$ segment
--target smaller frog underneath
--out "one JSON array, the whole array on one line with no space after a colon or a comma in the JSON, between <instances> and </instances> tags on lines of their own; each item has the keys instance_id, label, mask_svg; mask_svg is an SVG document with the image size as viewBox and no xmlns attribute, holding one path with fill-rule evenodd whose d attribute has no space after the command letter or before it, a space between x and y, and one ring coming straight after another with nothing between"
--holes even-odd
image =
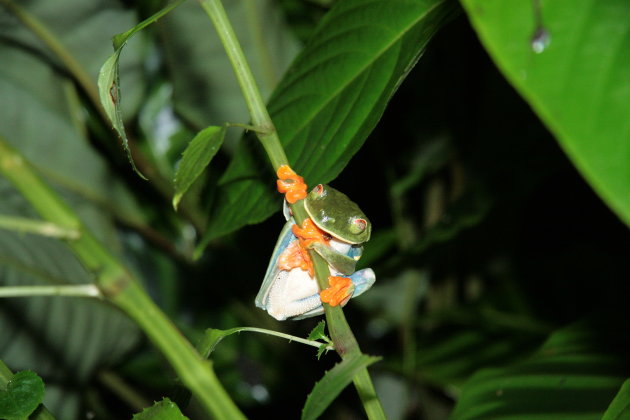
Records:
<instances>
[{"instance_id":1,"label":"smaller frog underneath","mask_svg":"<svg viewBox=\"0 0 630 420\"><path fill-rule=\"evenodd\" d=\"M307 318L323 313L322 301L333 305L345 305L350 298L358 296L367 290L374 284L375 276L371 268L355 271L356 264L362 254L362 244L370 239L371 227L370 222L360 208L344 194L327 185L319 184L304 198L304 206L309 217L301 227L296 225L285 203L285 216L288 220L279 237L262 285L256 299L256 305L278 320ZM315 250L329 265L330 275L329 279L330 287L321 292L314 276L311 262L306 249Z\"/></svg>"}]
</instances>

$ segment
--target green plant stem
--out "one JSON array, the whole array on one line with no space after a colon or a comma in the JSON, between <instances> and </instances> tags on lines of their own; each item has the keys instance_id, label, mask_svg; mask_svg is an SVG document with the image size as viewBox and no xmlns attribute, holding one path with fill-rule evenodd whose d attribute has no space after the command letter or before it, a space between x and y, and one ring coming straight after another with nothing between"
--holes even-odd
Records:
<instances>
[{"instance_id":1,"label":"green plant stem","mask_svg":"<svg viewBox=\"0 0 630 420\"><path fill-rule=\"evenodd\" d=\"M229 58L246 101L250 116L254 125L258 127L257 135L267 153L275 172L282 165L287 165L288 161L268 112L246 59L220 0L199 0L201 6L206 12L212 21Z\"/></svg>"},{"instance_id":2,"label":"green plant stem","mask_svg":"<svg viewBox=\"0 0 630 420\"><path fill-rule=\"evenodd\" d=\"M55 418L46 408L43 404L40 404L39 408L35 410L35 412L30 415L28 419L35 420L55 420ZM13 373L6 365L1 359L0 361L0 389L6 388L7 383L12 379Z\"/></svg>"},{"instance_id":3,"label":"green plant stem","mask_svg":"<svg viewBox=\"0 0 630 420\"><path fill-rule=\"evenodd\" d=\"M284 338L291 342L296 342L318 348L325 343L318 341L305 339L300 337L271 330L253 327L237 327L225 331L226 336L234 333L247 332L253 332ZM217 342L214 338L208 334L205 334L203 339L199 345L197 346L199 353L207 357L210 354ZM329 345L325 348L328 350L334 350L334 347Z\"/></svg>"},{"instance_id":4,"label":"green plant stem","mask_svg":"<svg viewBox=\"0 0 630 420\"><path fill-rule=\"evenodd\" d=\"M282 165L289 165L288 160L251 72L248 64L220 0L198 0L212 21L232 65L248 107L253 124L261 128L262 133L258 131L256 133L264 148L275 172ZM359 346L345 317L341 308L323 304L330 334L333 341L335 349L342 358L356 355L361 353ZM365 368L352 379L370 419L385 419L384 412L375 392L371 379ZM328 278L330 274L327 263L315 251L308 251L314 263L315 274L318 284L322 290L328 287ZM290 206L296 223L301 224L308 217L301 200Z\"/></svg>"},{"instance_id":5,"label":"green plant stem","mask_svg":"<svg viewBox=\"0 0 630 420\"><path fill-rule=\"evenodd\" d=\"M31 233L43 236L64 239L78 239L79 235L79 232L75 230L69 230L49 222L19 217L4 215L0 215L0 229L4 229L11 230L23 233Z\"/></svg>"},{"instance_id":6,"label":"green plant stem","mask_svg":"<svg viewBox=\"0 0 630 420\"><path fill-rule=\"evenodd\" d=\"M13 297L38 296L61 296L84 297L101 298L102 296L99 288L92 284L78 284L76 285L59 285L13 286L0 287L0 298Z\"/></svg>"},{"instance_id":7,"label":"green plant stem","mask_svg":"<svg viewBox=\"0 0 630 420\"><path fill-rule=\"evenodd\" d=\"M122 401L123 401L132 409L136 412L138 412L151 405L152 402L140 394L132 387L128 384L118 375L111 371L101 371L98 375L99 381L113 393Z\"/></svg>"},{"instance_id":8,"label":"green plant stem","mask_svg":"<svg viewBox=\"0 0 630 420\"><path fill-rule=\"evenodd\" d=\"M87 231L73 211L37 176L30 165L0 137L0 172L12 183L40 214L44 219L68 229L79 230L81 234L78 240L67 241L67 243L87 269L95 274L95 282L104 297L129 315L140 327L162 352L184 383L213 417L219 419L243 419L244 417L219 382L209 362L205 360L183 336L149 297L129 272L91 233Z\"/></svg>"}]
</instances>

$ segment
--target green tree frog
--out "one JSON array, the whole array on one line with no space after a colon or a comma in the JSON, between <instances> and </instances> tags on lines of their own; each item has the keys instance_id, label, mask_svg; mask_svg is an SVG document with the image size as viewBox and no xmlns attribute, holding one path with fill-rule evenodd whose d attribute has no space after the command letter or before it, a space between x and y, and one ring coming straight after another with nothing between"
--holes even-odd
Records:
<instances>
[{"instance_id":1,"label":"green tree frog","mask_svg":"<svg viewBox=\"0 0 630 420\"><path fill-rule=\"evenodd\" d=\"M304 199L304 208L321 236L323 230L324 240L307 241L307 247L313 249L329 263L330 276L348 276L351 282L350 294L341 304L345 304L352 297L356 297L370 288L375 283L375 274L371 268L355 271L356 262L362 255L362 243L370 239L371 225L364 213L344 194L327 185L319 184ZM299 244L302 230L295 223L285 202L284 211L287 222L281 232L275 247L260 290L256 298L256 305L278 320L293 319L301 319L318 315L324 312L318 285L307 263L297 267L293 262L293 258L301 259L300 254L304 252ZM306 255L305 259L310 263L310 259Z\"/></svg>"}]
</instances>

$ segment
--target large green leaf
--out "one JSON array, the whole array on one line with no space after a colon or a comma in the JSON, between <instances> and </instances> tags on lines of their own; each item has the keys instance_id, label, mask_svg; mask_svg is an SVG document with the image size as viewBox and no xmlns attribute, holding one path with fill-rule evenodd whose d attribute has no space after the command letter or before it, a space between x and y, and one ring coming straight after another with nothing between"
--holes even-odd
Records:
<instances>
[{"instance_id":1,"label":"large green leaf","mask_svg":"<svg viewBox=\"0 0 630 420\"><path fill-rule=\"evenodd\" d=\"M530 44L536 29L534 2L530 0L462 0L468 14L483 43L505 76L525 98L555 135L566 152L595 190L626 223L630 224L630 164L628 157L630 145L630 55L630 2L615 0L558 0L541 2L542 23L550 38L548 46L540 53L535 53Z\"/></svg>"},{"instance_id":2,"label":"large green leaf","mask_svg":"<svg viewBox=\"0 0 630 420\"><path fill-rule=\"evenodd\" d=\"M564 419L569 420L600 419L626 377L630 368L627 357L630 347L628 341L628 328L610 323L610 318L603 318L598 321L582 322L558 331L552 335L536 354L524 361L505 368L492 368L481 370L467 382L452 415L452 420L485 419Z\"/></svg>"},{"instance_id":3,"label":"large green leaf","mask_svg":"<svg viewBox=\"0 0 630 420\"><path fill-rule=\"evenodd\" d=\"M309 182L327 182L335 178L361 146L382 115L388 101L416 62L432 36L453 10L452 5L446 0L351 0L337 3L320 23L309 42L287 72L269 103L269 109L292 167ZM273 194L273 178L264 160L257 160L243 146L222 179L219 198L203 242L249 223L261 222L279 208L280 197Z\"/></svg>"}]
</instances>

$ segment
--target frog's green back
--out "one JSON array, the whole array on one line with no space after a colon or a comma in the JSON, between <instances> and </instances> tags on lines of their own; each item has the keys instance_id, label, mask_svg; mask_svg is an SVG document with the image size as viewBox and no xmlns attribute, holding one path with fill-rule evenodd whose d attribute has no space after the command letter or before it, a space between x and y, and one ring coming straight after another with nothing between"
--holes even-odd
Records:
<instances>
[{"instance_id":1,"label":"frog's green back","mask_svg":"<svg viewBox=\"0 0 630 420\"><path fill-rule=\"evenodd\" d=\"M319 184L308 194L304 204L307 212L313 221L320 229L333 236L346 242L353 244L357 244L365 242L369 240L371 232L371 225L368 219L358 206L353 202L343 193L327 185Z\"/></svg>"}]
</instances>

